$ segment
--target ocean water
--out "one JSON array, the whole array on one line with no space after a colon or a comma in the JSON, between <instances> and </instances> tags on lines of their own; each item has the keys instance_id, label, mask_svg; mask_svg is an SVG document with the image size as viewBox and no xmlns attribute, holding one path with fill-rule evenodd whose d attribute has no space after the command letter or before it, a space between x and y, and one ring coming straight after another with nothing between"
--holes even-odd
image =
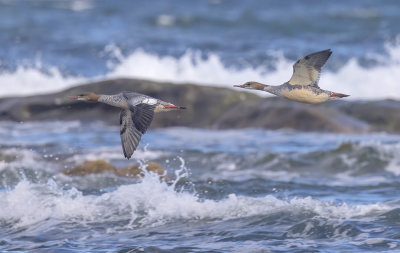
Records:
<instances>
[{"instance_id":1,"label":"ocean water","mask_svg":"<svg viewBox=\"0 0 400 253\"><path fill-rule=\"evenodd\" d=\"M0 127L0 251L65 252L321 252L398 252L400 248L400 202L398 198L400 191L400 136L380 133L369 135L353 135L248 129L244 130L207 130L180 128L152 130L144 136L140 148L129 161L123 158L118 135L119 128L95 124L83 125L78 122L58 122L22 123L1 122ZM110 173L68 176L61 172L88 160L103 159L119 167L155 160L166 169L169 179L162 181L156 174L146 173L143 179L116 176Z\"/></svg>"},{"instance_id":2,"label":"ocean water","mask_svg":"<svg viewBox=\"0 0 400 253\"><path fill-rule=\"evenodd\" d=\"M398 83L400 76L400 3L396 0L381 1L377 0L341 0L324 3L318 0L296 1L248 1L232 0L186 1L182 0L164 1L160 0L152 1L60 0L0 0L0 42L3 48L0 52L0 85L7 84L7 89L0 89L0 96L34 94L56 91L85 82L107 78L128 77L182 83L186 82L227 87L246 81L252 80L273 84L281 84L290 78L293 62L306 54L331 47L334 53L326 65L320 84L324 88L351 95L351 99L364 99L399 98Z\"/></svg>"},{"instance_id":3,"label":"ocean water","mask_svg":"<svg viewBox=\"0 0 400 253\"><path fill-rule=\"evenodd\" d=\"M45 122L0 122L0 251L33 252L336 252L400 252L400 135L381 133L358 135L298 132L289 130L269 131L259 129L219 130L180 128L153 129L146 133L132 159L124 160L120 144L119 127L95 123ZM279 85L289 79L294 61L308 53L329 48L334 52L324 68L319 85L326 89L351 95L350 99L399 99L400 61L400 2L396 0L279 1L265 0L154 1L58 0L0 0L0 97L49 93L84 83L111 78L125 77L182 83L228 87L250 80ZM102 159L119 168L154 161L159 163L166 169L167 180L148 172L141 179L119 176L109 173L69 176L62 173L86 161Z\"/></svg>"}]
</instances>

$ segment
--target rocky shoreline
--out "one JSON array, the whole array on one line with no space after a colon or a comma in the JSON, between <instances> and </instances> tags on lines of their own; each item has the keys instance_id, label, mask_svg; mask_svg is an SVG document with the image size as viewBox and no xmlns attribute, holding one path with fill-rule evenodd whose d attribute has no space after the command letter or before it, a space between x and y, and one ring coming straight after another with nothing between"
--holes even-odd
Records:
<instances>
[{"instance_id":1,"label":"rocky shoreline","mask_svg":"<svg viewBox=\"0 0 400 253\"><path fill-rule=\"evenodd\" d=\"M79 120L83 122L102 121L108 124L119 125L119 109L96 103L81 103L68 99L68 95L76 95L82 92L91 91L102 94L114 94L124 90L142 93L179 105L188 107L183 111L157 114L152 124L152 128L179 126L201 128L226 129L243 128L292 129L303 131L354 133L381 132L400 133L400 101L391 100L365 101L340 100L318 105L311 105L298 103L275 97L264 98L251 93L224 88L201 86L190 84L177 84L131 79L114 79L80 85L57 93L24 97L9 97L0 99L0 121L8 120L21 122L30 121L55 120Z\"/></svg>"}]
</instances>

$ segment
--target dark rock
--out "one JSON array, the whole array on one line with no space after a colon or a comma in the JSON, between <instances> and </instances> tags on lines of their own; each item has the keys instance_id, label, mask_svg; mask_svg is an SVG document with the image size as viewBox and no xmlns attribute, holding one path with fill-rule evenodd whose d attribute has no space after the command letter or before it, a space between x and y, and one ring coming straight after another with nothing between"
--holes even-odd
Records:
<instances>
[{"instance_id":1,"label":"dark rock","mask_svg":"<svg viewBox=\"0 0 400 253\"><path fill-rule=\"evenodd\" d=\"M1 162L9 163L14 161L18 158L14 155L4 154L0 153L0 162Z\"/></svg>"},{"instance_id":2,"label":"dark rock","mask_svg":"<svg viewBox=\"0 0 400 253\"><path fill-rule=\"evenodd\" d=\"M102 160L97 160L93 161L85 161L77 166L69 170L61 171L65 174L71 176L84 176L90 174L96 174L105 173L107 172L114 173L116 172L116 168L110 163L106 161Z\"/></svg>"},{"instance_id":3,"label":"dark rock","mask_svg":"<svg viewBox=\"0 0 400 253\"><path fill-rule=\"evenodd\" d=\"M176 85L169 83L161 83L148 81L129 79L118 79L98 82L79 86L57 93L37 96L6 98L0 99L0 120L28 121L49 120L79 120L83 122L89 122L99 120L111 124L119 124L119 109L99 103L86 103L68 99L68 96L80 94L80 93L90 91L102 94L115 94L121 91L133 91L149 95L178 105L187 107L186 110L157 114L152 124L152 127L185 126L194 127L209 127L225 111L242 100L253 99L260 99L258 96L250 94L222 88L199 86L189 84L183 85Z\"/></svg>"},{"instance_id":4,"label":"dark rock","mask_svg":"<svg viewBox=\"0 0 400 253\"><path fill-rule=\"evenodd\" d=\"M116 175L122 176L133 177L143 177L144 173L142 169L137 165L133 165L122 168L116 170ZM145 167L148 172L152 172L161 176L164 177L168 178L163 167L158 163L154 162L149 162Z\"/></svg>"},{"instance_id":5,"label":"dark rock","mask_svg":"<svg viewBox=\"0 0 400 253\"><path fill-rule=\"evenodd\" d=\"M343 99L316 105L303 104L275 97L263 98L253 94L231 89L183 84L179 85L173 84L131 79L117 79L92 83L74 87L58 93L25 97L0 98L0 120L29 121L52 120L79 120L83 122L102 121L108 124L119 125L119 109L99 103L87 103L71 100L67 97L89 91L101 94L115 94L121 91L133 91L149 95L188 108L184 110L157 114L151 127L158 127L181 126L203 128L248 128L246 127L273 129L289 128L304 131L322 131L352 133L358 133L374 131L382 131L400 133L400 102L392 100L372 101L351 101Z\"/></svg>"},{"instance_id":6,"label":"dark rock","mask_svg":"<svg viewBox=\"0 0 400 253\"><path fill-rule=\"evenodd\" d=\"M357 119L365 122L370 125L371 131L400 132L400 101L390 100L382 100L378 101L361 101L340 103L336 104L336 108L342 112L348 115Z\"/></svg>"},{"instance_id":7,"label":"dark rock","mask_svg":"<svg viewBox=\"0 0 400 253\"><path fill-rule=\"evenodd\" d=\"M266 99L254 101L246 101L238 104L221 116L215 124L221 128L237 128L250 127L273 129L279 129L283 128L294 129L302 131L341 132L345 133L358 132L367 132L369 128L368 124L335 109L328 103L323 106L319 106L308 104L304 104L286 100L281 98L266 98Z\"/></svg>"},{"instance_id":8,"label":"dark rock","mask_svg":"<svg viewBox=\"0 0 400 253\"><path fill-rule=\"evenodd\" d=\"M71 176L83 176L91 174L111 173L120 176L132 177L136 178L143 177L144 173L138 164L129 166L122 168L117 168L112 164L106 161L102 160L96 160L92 161L85 161L82 163L71 169L62 171L63 174ZM165 171L163 167L159 164L155 162L149 162L145 165L145 169L149 172L157 173L162 178L168 179L168 176Z\"/></svg>"}]
</instances>

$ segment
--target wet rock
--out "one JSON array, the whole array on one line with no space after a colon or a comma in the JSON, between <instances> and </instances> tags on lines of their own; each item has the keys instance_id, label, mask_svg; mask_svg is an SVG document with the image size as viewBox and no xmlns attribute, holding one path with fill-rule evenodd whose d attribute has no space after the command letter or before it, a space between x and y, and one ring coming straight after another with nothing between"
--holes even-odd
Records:
<instances>
[{"instance_id":1,"label":"wet rock","mask_svg":"<svg viewBox=\"0 0 400 253\"><path fill-rule=\"evenodd\" d=\"M285 128L290 129L294 129L302 131L310 131L325 132L360 133L369 131L369 125L362 121L348 115L334 108L330 104L315 106L317 105L306 104L290 101L280 98L266 98L266 99L255 101L246 101L238 104L221 116L215 124L220 128L238 128L251 127L271 129L280 129Z\"/></svg>"},{"instance_id":2,"label":"wet rock","mask_svg":"<svg viewBox=\"0 0 400 253\"><path fill-rule=\"evenodd\" d=\"M0 153L0 161L2 162L9 163L14 161L18 158L14 155L12 155L4 154Z\"/></svg>"},{"instance_id":3,"label":"wet rock","mask_svg":"<svg viewBox=\"0 0 400 253\"><path fill-rule=\"evenodd\" d=\"M341 144L338 147L332 151L334 152L341 153L348 152L352 150L354 148L355 144L351 142L345 142Z\"/></svg>"},{"instance_id":4,"label":"wet rock","mask_svg":"<svg viewBox=\"0 0 400 253\"><path fill-rule=\"evenodd\" d=\"M51 120L79 120L83 122L101 121L115 125L119 124L119 109L99 103L85 103L69 99L68 96L75 95L85 92L91 91L101 94L114 94L124 91L133 91L149 95L178 105L187 107L187 110L177 111L157 114L152 123L152 127L184 126L195 127L209 127L224 112L232 106L243 100L252 99L261 99L257 96L252 94L240 92L228 89L193 85L189 84L179 85L131 79L116 79L92 83L79 86L57 93L36 96L5 98L0 99L0 120L28 121Z\"/></svg>"},{"instance_id":5,"label":"wet rock","mask_svg":"<svg viewBox=\"0 0 400 253\"><path fill-rule=\"evenodd\" d=\"M144 173L139 165L132 165L125 167L121 168L117 168L112 164L106 161L102 160L95 160L93 161L85 161L77 166L69 170L61 171L65 174L71 176L83 176L91 174L112 173L118 176L135 177L133 178L143 177ZM164 169L159 163L153 162L149 162L143 166L148 172L152 172L157 174L164 178L168 178L168 177Z\"/></svg>"},{"instance_id":6,"label":"wet rock","mask_svg":"<svg viewBox=\"0 0 400 253\"><path fill-rule=\"evenodd\" d=\"M251 93L224 88L200 86L189 84L174 84L132 79L114 79L77 86L58 93L25 97L0 98L0 120L29 121L52 120L78 120L82 122L100 121L115 125L119 124L119 109L98 103L84 103L68 99L68 96L90 91L102 94L115 94L121 91L133 91L146 94L182 106L187 106L187 110L156 114L151 128L177 126L223 129L228 128L254 128L277 129L288 128L303 131L336 132L347 133L361 133L375 131L382 131L394 133L400 133L400 101L391 100L373 101L351 101L343 99L316 105L303 104L276 97L263 98Z\"/></svg>"},{"instance_id":7,"label":"wet rock","mask_svg":"<svg viewBox=\"0 0 400 253\"><path fill-rule=\"evenodd\" d=\"M369 125L372 131L382 131L389 132L400 133L400 101L392 100L382 100L378 101L360 101L339 103L335 104L336 109Z\"/></svg>"},{"instance_id":8,"label":"wet rock","mask_svg":"<svg viewBox=\"0 0 400 253\"><path fill-rule=\"evenodd\" d=\"M121 168L116 170L116 175L122 176L135 177L140 177L144 176L144 173L142 169L137 165L132 165L127 167ZM145 166L147 171L155 173L161 176L166 176L164 168L158 163L154 162L150 162L146 165Z\"/></svg>"},{"instance_id":9,"label":"wet rock","mask_svg":"<svg viewBox=\"0 0 400 253\"><path fill-rule=\"evenodd\" d=\"M103 160L96 160L94 161L85 161L77 166L70 170L63 171L64 174L72 176L84 176L90 174L97 174L109 172L111 173L115 173L116 171L115 167L110 163Z\"/></svg>"}]
</instances>

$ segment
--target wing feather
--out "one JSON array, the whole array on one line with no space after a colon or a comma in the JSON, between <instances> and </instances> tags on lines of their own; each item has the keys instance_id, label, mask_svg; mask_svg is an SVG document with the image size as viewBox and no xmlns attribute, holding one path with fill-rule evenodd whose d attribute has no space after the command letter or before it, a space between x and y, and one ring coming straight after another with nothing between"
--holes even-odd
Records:
<instances>
[{"instance_id":1,"label":"wing feather","mask_svg":"<svg viewBox=\"0 0 400 253\"><path fill-rule=\"evenodd\" d=\"M140 104L135 106L131 106L129 110L125 109L121 110L120 117L120 133L122 146L125 157L129 159L133 153L136 149L140 141L142 135L146 132L152 121L154 116L154 105Z\"/></svg>"},{"instance_id":2,"label":"wing feather","mask_svg":"<svg viewBox=\"0 0 400 253\"><path fill-rule=\"evenodd\" d=\"M291 78L288 83L292 85L310 85L318 87L318 83L322 67L326 62L332 53L330 49L310 54L299 60L293 65L293 74Z\"/></svg>"}]
</instances>

